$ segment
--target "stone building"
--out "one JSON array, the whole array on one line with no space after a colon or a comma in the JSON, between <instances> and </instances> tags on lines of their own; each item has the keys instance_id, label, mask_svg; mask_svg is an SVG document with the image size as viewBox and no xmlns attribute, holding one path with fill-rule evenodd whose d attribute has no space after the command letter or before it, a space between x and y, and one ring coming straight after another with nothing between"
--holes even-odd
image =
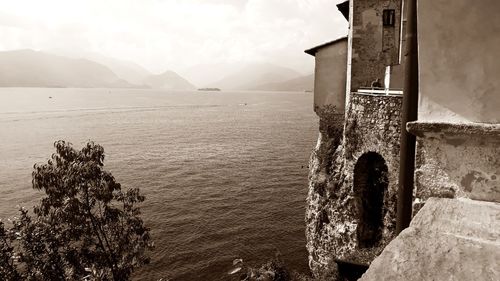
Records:
<instances>
[{"instance_id":1,"label":"stone building","mask_svg":"<svg viewBox=\"0 0 500 281\"><path fill-rule=\"evenodd\" d=\"M472 2L465 0L455 0L452 5L447 0L418 0L417 16L418 38L418 120L406 124L407 131L415 135L417 139L415 169L415 181L413 193L413 219L408 227L397 236L373 262L363 277L363 281L388 280L499 280L500 240L500 129L500 66L498 62L500 38L500 19L497 15L500 11L500 2L496 0L487 0Z\"/></svg>"},{"instance_id":2,"label":"stone building","mask_svg":"<svg viewBox=\"0 0 500 281\"><path fill-rule=\"evenodd\" d=\"M350 81L346 84L349 92L355 92L362 87L371 87L371 82L376 79L385 80L386 72L390 68L393 77L389 86L393 88L402 88L403 79L401 63L402 35L402 0L354 0L349 2L349 44L347 72L347 76Z\"/></svg>"},{"instance_id":3,"label":"stone building","mask_svg":"<svg viewBox=\"0 0 500 281\"><path fill-rule=\"evenodd\" d=\"M315 111L320 118L319 138L310 160L310 182L307 200L306 221L306 235L310 268L315 276L341 275L347 277L358 268L363 271L395 235L396 199L398 185L402 90L402 74L401 55L403 18L401 14L402 4L400 0L381 1L377 0L351 0L338 5L339 10L349 22L349 31L346 44L343 38L305 51L316 57L314 101ZM383 87L372 87L375 81L383 82Z\"/></svg>"},{"instance_id":4,"label":"stone building","mask_svg":"<svg viewBox=\"0 0 500 281\"><path fill-rule=\"evenodd\" d=\"M337 6L349 22L346 65L340 56L327 62L321 54L324 48L342 47L337 41L305 51L316 57L318 79L315 91L315 111L320 118L319 138L311 157L306 216L306 236L310 267L314 275L353 280L384 250L362 280L468 280L482 275L487 280L498 280L497 262L500 251L500 230L489 227L498 225L500 209L500 93L498 53L500 25L500 1L487 0L472 4L466 0L455 0L451 6L446 0L418 0L418 63L419 67L418 120L406 124L407 131L417 136L413 206L414 223L395 240L396 206L398 185L403 74L403 58L405 21L403 0L349 0ZM384 81L383 89L373 88L376 79ZM332 75L345 68L345 75ZM345 93L339 87L345 80ZM342 95L336 98L322 98L330 95ZM450 279L454 274L465 278ZM327 93L322 89L334 89ZM344 98L345 106L339 105ZM444 265L434 269L435 264ZM447 255L455 255L455 260Z\"/></svg>"}]
</instances>

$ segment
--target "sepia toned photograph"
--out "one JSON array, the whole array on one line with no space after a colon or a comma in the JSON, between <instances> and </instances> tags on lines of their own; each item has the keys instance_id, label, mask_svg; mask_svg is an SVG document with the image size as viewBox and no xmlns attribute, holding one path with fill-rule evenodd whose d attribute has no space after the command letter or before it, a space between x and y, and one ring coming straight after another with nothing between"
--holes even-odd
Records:
<instances>
[{"instance_id":1,"label":"sepia toned photograph","mask_svg":"<svg viewBox=\"0 0 500 281\"><path fill-rule=\"evenodd\" d=\"M40 0L0 0L0 281L417 281L500 281L500 0Z\"/></svg>"}]
</instances>

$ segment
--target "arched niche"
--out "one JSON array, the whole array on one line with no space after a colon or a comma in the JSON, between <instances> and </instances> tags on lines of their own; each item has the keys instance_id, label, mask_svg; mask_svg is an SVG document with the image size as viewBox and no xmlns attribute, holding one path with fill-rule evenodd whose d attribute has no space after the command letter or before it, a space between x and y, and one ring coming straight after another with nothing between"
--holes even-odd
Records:
<instances>
[{"instance_id":1,"label":"arched niche","mask_svg":"<svg viewBox=\"0 0 500 281\"><path fill-rule=\"evenodd\" d=\"M382 236L384 209L384 195L388 186L388 169L385 160L380 154L373 152L369 152L362 155L355 164L353 179L354 189L354 193L356 200L358 219L357 235L359 248L367 248L377 246Z\"/></svg>"}]
</instances>

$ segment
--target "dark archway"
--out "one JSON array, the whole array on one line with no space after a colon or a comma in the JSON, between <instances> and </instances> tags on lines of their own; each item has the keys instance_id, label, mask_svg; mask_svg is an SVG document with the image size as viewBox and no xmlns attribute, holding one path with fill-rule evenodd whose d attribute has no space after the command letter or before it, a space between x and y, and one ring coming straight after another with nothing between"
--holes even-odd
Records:
<instances>
[{"instance_id":1,"label":"dark archway","mask_svg":"<svg viewBox=\"0 0 500 281\"><path fill-rule=\"evenodd\" d=\"M359 248L366 248L376 246L380 240L382 235L383 219L384 194L388 186L388 169L384 159L380 154L373 152L369 152L362 155L358 160L354 169L354 192L357 204L358 222L357 232L358 244Z\"/></svg>"}]
</instances>

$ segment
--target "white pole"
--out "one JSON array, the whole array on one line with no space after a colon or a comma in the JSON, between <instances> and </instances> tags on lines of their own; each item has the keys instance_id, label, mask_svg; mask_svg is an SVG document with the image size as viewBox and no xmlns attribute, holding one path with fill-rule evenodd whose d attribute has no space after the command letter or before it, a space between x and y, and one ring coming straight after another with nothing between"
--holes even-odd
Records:
<instances>
[{"instance_id":1,"label":"white pole","mask_svg":"<svg viewBox=\"0 0 500 281\"><path fill-rule=\"evenodd\" d=\"M390 78L391 70L391 66L386 66L385 76L384 81L385 90L385 94L388 95L389 90L390 86Z\"/></svg>"}]
</instances>

